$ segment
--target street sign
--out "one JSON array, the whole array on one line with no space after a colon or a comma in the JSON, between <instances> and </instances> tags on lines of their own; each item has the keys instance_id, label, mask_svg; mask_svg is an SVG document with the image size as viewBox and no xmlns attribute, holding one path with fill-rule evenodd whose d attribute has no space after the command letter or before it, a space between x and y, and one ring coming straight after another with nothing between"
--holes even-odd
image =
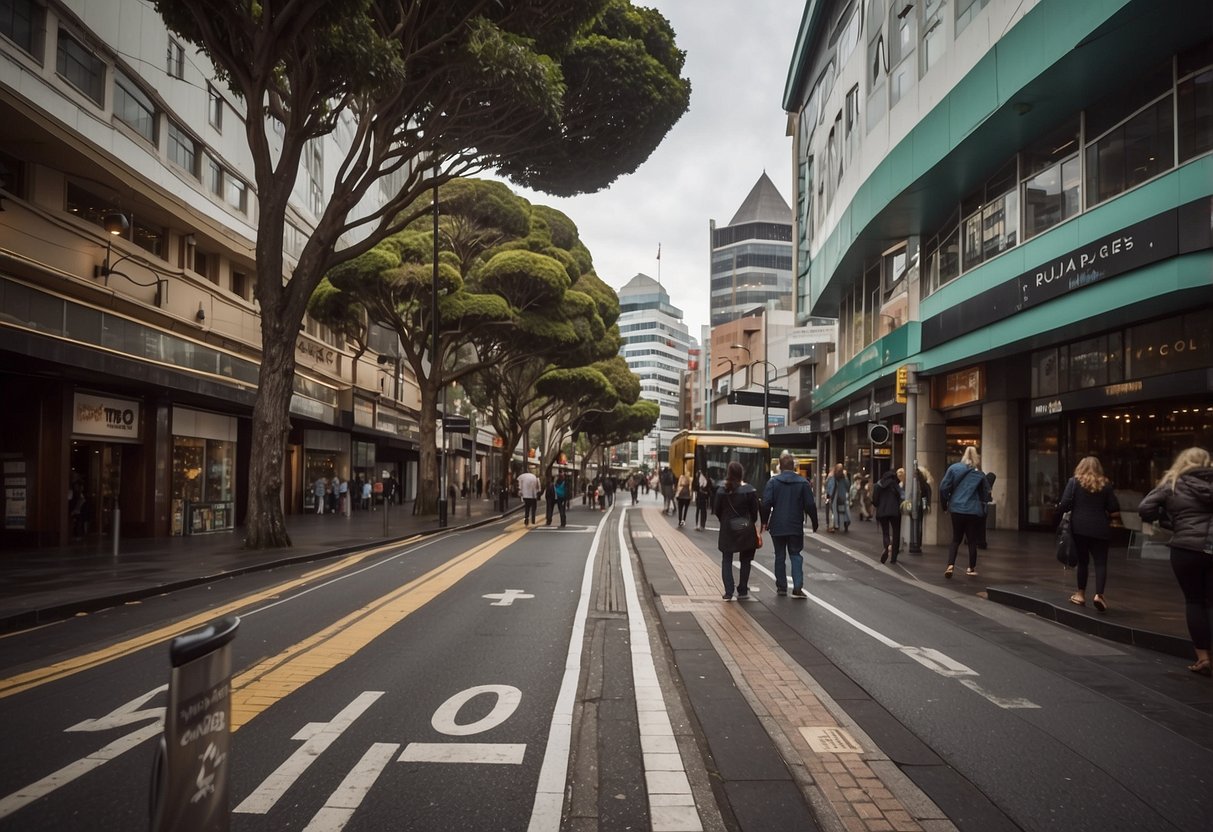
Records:
<instances>
[{"instance_id":1,"label":"street sign","mask_svg":"<svg viewBox=\"0 0 1213 832\"><path fill-rule=\"evenodd\" d=\"M909 365L903 365L897 369L896 374L895 401L901 404L907 403L907 392L909 373Z\"/></svg>"},{"instance_id":2,"label":"street sign","mask_svg":"<svg viewBox=\"0 0 1213 832\"><path fill-rule=\"evenodd\" d=\"M454 433L470 433L470 418L465 416L455 415L448 415L443 417L443 424L444 430Z\"/></svg>"},{"instance_id":3,"label":"street sign","mask_svg":"<svg viewBox=\"0 0 1213 832\"><path fill-rule=\"evenodd\" d=\"M888 443L891 435L890 429L886 424L878 422L874 422L868 424L868 436L870 441L876 445L884 445Z\"/></svg>"},{"instance_id":4,"label":"street sign","mask_svg":"<svg viewBox=\"0 0 1213 832\"><path fill-rule=\"evenodd\" d=\"M764 396L762 392L754 391L731 391L728 395L728 403L742 406L763 407ZM790 405L790 398L789 394L769 393L768 409L787 409Z\"/></svg>"}]
</instances>

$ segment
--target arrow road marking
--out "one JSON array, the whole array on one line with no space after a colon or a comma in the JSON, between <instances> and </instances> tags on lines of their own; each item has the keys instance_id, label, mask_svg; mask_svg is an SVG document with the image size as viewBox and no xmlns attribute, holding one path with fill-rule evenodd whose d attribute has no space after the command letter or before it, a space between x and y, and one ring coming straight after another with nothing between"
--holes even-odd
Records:
<instances>
[{"instance_id":1,"label":"arrow road marking","mask_svg":"<svg viewBox=\"0 0 1213 832\"><path fill-rule=\"evenodd\" d=\"M344 779L309 823L303 832L340 832L348 823L365 798L373 784L399 748L399 743L374 743Z\"/></svg>"},{"instance_id":2,"label":"arrow road marking","mask_svg":"<svg viewBox=\"0 0 1213 832\"><path fill-rule=\"evenodd\" d=\"M368 691L362 693L343 709L328 723L310 723L292 738L305 740L297 750L262 782L260 786L233 810L239 813L266 814L291 786L310 766L355 720L369 709L384 693L380 691Z\"/></svg>"},{"instance_id":3,"label":"arrow road marking","mask_svg":"<svg viewBox=\"0 0 1213 832\"><path fill-rule=\"evenodd\" d=\"M482 597L488 599L499 599L490 606L512 606L514 600L519 600L532 599L536 596L527 593L523 590L511 589L507 589L503 592L483 595Z\"/></svg>"}]
</instances>

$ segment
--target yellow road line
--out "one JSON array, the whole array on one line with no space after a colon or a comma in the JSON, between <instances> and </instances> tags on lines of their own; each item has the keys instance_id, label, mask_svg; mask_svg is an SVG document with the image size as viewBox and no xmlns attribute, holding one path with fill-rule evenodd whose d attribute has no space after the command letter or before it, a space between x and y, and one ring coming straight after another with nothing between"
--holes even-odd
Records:
<instances>
[{"instance_id":1,"label":"yellow road line","mask_svg":"<svg viewBox=\"0 0 1213 832\"><path fill-rule=\"evenodd\" d=\"M472 549L424 575L362 607L304 640L244 671L233 680L231 731L236 731L272 705L342 663L399 622L453 586L464 577L488 561L526 533L526 529L516 529Z\"/></svg>"},{"instance_id":2,"label":"yellow road line","mask_svg":"<svg viewBox=\"0 0 1213 832\"><path fill-rule=\"evenodd\" d=\"M420 540L423 536L414 536L402 541L378 547L343 558L330 565L308 572L302 576L142 635L78 656L4 679L0 679L0 699L52 682L131 654L207 624L215 619L264 601L345 569L365 559Z\"/></svg>"}]
</instances>

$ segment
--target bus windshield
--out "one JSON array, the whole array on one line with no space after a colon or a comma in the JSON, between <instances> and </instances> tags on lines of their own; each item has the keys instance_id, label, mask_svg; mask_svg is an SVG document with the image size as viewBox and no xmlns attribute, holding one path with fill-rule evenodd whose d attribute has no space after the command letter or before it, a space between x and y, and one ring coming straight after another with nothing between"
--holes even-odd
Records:
<instances>
[{"instance_id":1,"label":"bus windshield","mask_svg":"<svg viewBox=\"0 0 1213 832\"><path fill-rule=\"evenodd\" d=\"M729 462L737 461L742 465L744 472L744 481L752 485L761 492L768 477L767 449L722 444L718 445L705 444L701 441L696 450L696 466L698 470L706 471L715 483L722 483L726 477L726 470Z\"/></svg>"}]
</instances>

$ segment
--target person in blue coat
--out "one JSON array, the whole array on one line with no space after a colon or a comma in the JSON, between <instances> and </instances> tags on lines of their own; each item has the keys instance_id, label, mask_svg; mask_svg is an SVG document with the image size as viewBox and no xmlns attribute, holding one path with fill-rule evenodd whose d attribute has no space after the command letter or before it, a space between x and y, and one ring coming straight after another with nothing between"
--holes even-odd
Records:
<instances>
[{"instance_id":1,"label":"person in blue coat","mask_svg":"<svg viewBox=\"0 0 1213 832\"><path fill-rule=\"evenodd\" d=\"M810 518L813 532L817 532L819 523L816 504L809 482L795 471L796 458L786 449L779 457L780 474L768 480L765 487L761 505L763 524L770 534L775 554L775 572L777 595L787 596L787 577L785 569L785 557L790 557L793 583L792 598L807 598L803 585L803 565L804 519L806 515Z\"/></svg>"},{"instance_id":2,"label":"person in blue coat","mask_svg":"<svg viewBox=\"0 0 1213 832\"><path fill-rule=\"evenodd\" d=\"M952 539L949 545L948 562L945 572L945 578L952 578L961 538L966 540L969 553L969 565L965 574L976 577L977 537L980 520L985 514L986 506L990 501L990 487L987 479L980 469L980 458L974 445L965 449L961 460L948 468L939 488L940 498L951 516L952 528Z\"/></svg>"}]
</instances>

